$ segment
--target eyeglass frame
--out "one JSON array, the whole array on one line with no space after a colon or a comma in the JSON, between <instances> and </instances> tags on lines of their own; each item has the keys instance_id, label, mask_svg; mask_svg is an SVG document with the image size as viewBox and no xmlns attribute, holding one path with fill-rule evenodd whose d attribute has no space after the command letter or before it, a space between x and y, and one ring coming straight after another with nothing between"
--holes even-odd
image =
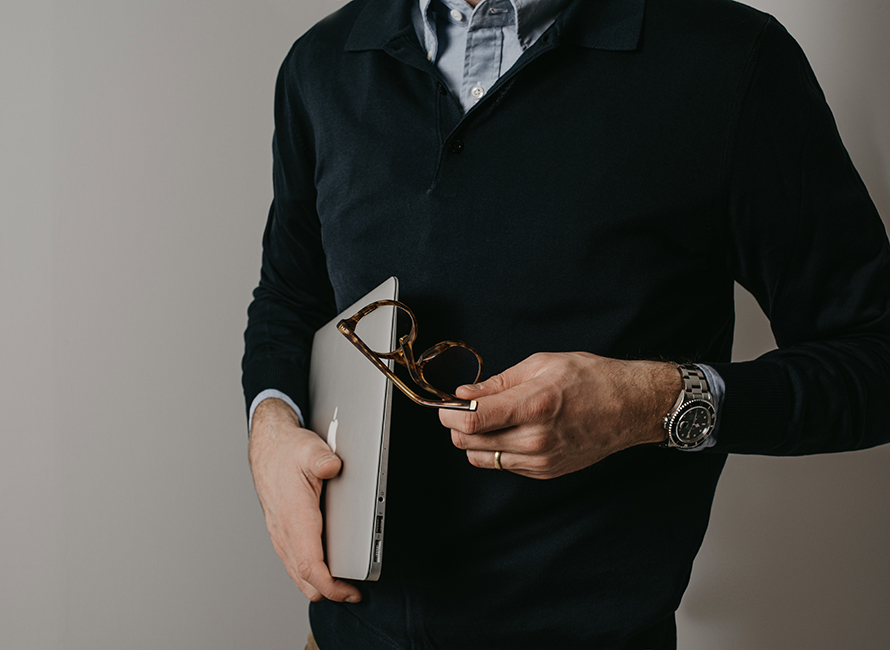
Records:
<instances>
[{"instance_id":1,"label":"eyeglass frame","mask_svg":"<svg viewBox=\"0 0 890 650\"><path fill-rule=\"evenodd\" d=\"M410 399L420 405L435 408L443 408L457 410L475 411L477 407L477 400L462 400L453 395L435 388L423 378L422 369L424 364L452 347L461 347L471 352L478 360L478 371L472 383L478 381L482 374L482 359L478 352L470 345L460 341L443 341L429 348L415 359L413 346L417 333L417 320L412 310L400 301L387 299L373 302L365 306L350 318L342 319L337 323L337 329L397 387ZM372 350L355 332L359 320L382 306L391 306L405 311L411 319L411 329L408 334L399 337L397 349L384 353ZM382 359L392 360L406 367L412 380L423 389L441 398L437 400L425 398L413 391Z\"/></svg>"}]
</instances>

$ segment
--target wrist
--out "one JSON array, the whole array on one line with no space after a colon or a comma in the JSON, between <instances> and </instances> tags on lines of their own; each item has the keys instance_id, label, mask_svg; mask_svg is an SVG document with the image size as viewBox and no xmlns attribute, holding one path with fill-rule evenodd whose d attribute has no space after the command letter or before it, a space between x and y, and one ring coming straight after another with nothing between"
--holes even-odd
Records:
<instances>
[{"instance_id":1,"label":"wrist","mask_svg":"<svg viewBox=\"0 0 890 650\"><path fill-rule=\"evenodd\" d=\"M277 398L267 398L258 404L253 414L249 433L251 444L255 443L254 439L276 437L283 433L302 428L302 424L298 416L287 403Z\"/></svg>"},{"instance_id":2,"label":"wrist","mask_svg":"<svg viewBox=\"0 0 890 650\"><path fill-rule=\"evenodd\" d=\"M650 400L651 410L646 414L645 443L663 443L667 438L667 433L663 425L664 415L672 410L683 387L682 379L675 364L664 362L652 362L653 366L650 375Z\"/></svg>"},{"instance_id":3,"label":"wrist","mask_svg":"<svg viewBox=\"0 0 890 650\"><path fill-rule=\"evenodd\" d=\"M266 419L267 420L286 420L299 423L299 419L293 408L284 401L276 397L268 397L258 404L254 412L254 418L260 420Z\"/></svg>"}]
</instances>

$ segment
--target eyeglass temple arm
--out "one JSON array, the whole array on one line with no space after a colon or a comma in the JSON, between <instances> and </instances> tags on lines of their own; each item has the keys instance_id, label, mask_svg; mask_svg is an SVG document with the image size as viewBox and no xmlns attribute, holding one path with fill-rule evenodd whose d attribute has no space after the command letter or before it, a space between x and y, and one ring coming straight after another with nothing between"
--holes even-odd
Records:
<instances>
[{"instance_id":1,"label":"eyeglass temple arm","mask_svg":"<svg viewBox=\"0 0 890 650\"><path fill-rule=\"evenodd\" d=\"M338 322L338 330L346 336L354 346L382 372L410 399L420 405L435 408L443 408L455 410L476 411L477 407L477 400L432 400L426 399L416 393L408 386L376 355L369 350L366 346L354 333L350 325L354 325L354 319L345 319Z\"/></svg>"}]
</instances>

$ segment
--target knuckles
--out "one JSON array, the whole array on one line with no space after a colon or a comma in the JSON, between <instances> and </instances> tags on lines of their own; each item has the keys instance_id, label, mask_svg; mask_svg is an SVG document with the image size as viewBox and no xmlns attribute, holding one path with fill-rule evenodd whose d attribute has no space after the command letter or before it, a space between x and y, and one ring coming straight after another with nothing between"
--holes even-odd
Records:
<instances>
[{"instance_id":1,"label":"knuckles","mask_svg":"<svg viewBox=\"0 0 890 650\"><path fill-rule=\"evenodd\" d=\"M492 376L484 382L486 388L489 393L495 393L503 391L507 388L507 383L502 373Z\"/></svg>"},{"instance_id":2,"label":"knuckles","mask_svg":"<svg viewBox=\"0 0 890 650\"><path fill-rule=\"evenodd\" d=\"M324 585L313 582L314 577L320 577L315 570L315 567L309 559L303 558L298 561L295 569L296 574L300 581L304 582L308 586L305 590L298 582L298 585L306 596L314 602L319 602L326 598L330 598L331 594L322 593L322 588ZM305 593L310 590L312 594Z\"/></svg>"},{"instance_id":3,"label":"knuckles","mask_svg":"<svg viewBox=\"0 0 890 650\"><path fill-rule=\"evenodd\" d=\"M556 354L547 352L536 352L528 357L527 362L534 366L545 366L552 363L554 357L559 357Z\"/></svg>"},{"instance_id":4,"label":"knuckles","mask_svg":"<svg viewBox=\"0 0 890 650\"><path fill-rule=\"evenodd\" d=\"M552 420L556 417L560 410L561 400L554 384L549 384L540 390L539 394L533 399L528 401L525 406L527 411L527 417L530 422L546 422Z\"/></svg>"},{"instance_id":5,"label":"knuckles","mask_svg":"<svg viewBox=\"0 0 890 650\"><path fill-rule=\"evenodd\" d=\"M478 414L473 412L461 412L455 415L457 419L456 426L452 426L452 428L463 434L472 435L478 432L481 428L481 423Z\"/></svg>"},{"instance_id":6,"label":"knuckles","mask_svg":"<svg viewBox=\"0 0 890 650\"><path fill-rule=\"evenodd\" d=\"M545 434L541 434L530 437L525 445L526 451L535 455L545 455L538 457L545 458L549 458L544 454L547 454L554 448L555 444L551 437Z\"/></svg>"},{"instance_id":7,"label":"knuckles","mask_svg":"<svg viewBox=\"0 0 890 650\"><path fill-rule=\"evenodd\" d=\"M304 558L299 560L296 566L296 571L299 578L309 583L313 572L312 563L308 559Z\"/></svg>"}]
</instances>

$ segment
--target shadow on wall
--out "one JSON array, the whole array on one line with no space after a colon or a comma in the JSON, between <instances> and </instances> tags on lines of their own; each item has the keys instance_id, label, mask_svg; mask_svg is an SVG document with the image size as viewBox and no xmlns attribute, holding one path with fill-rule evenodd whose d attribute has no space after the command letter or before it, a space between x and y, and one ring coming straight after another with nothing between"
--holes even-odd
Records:
<instances>
[{"instance_id":1,"label":"shadow on wall","mask_svg":"<svg viewBox=\"0 0 890 650\"><path fill-rule=\"evenodd\" d=\"M737 456L730 459L719 489L711 525L680 613L680 647L686 650L786 650L887 649L890 645L890 557L890 445L877 449L847 454L788 459ZM824 88L846 144L887 226L890 220L890 48L890 6L883 0L852 0L841 4L824 0L804 3L794 0L763 1L751 3L777 16L802 43ZM767 323L750 295L737 288L738 317L734 357L738 360L750 359L775 346Z\"/></svg>"}]
</instances>

